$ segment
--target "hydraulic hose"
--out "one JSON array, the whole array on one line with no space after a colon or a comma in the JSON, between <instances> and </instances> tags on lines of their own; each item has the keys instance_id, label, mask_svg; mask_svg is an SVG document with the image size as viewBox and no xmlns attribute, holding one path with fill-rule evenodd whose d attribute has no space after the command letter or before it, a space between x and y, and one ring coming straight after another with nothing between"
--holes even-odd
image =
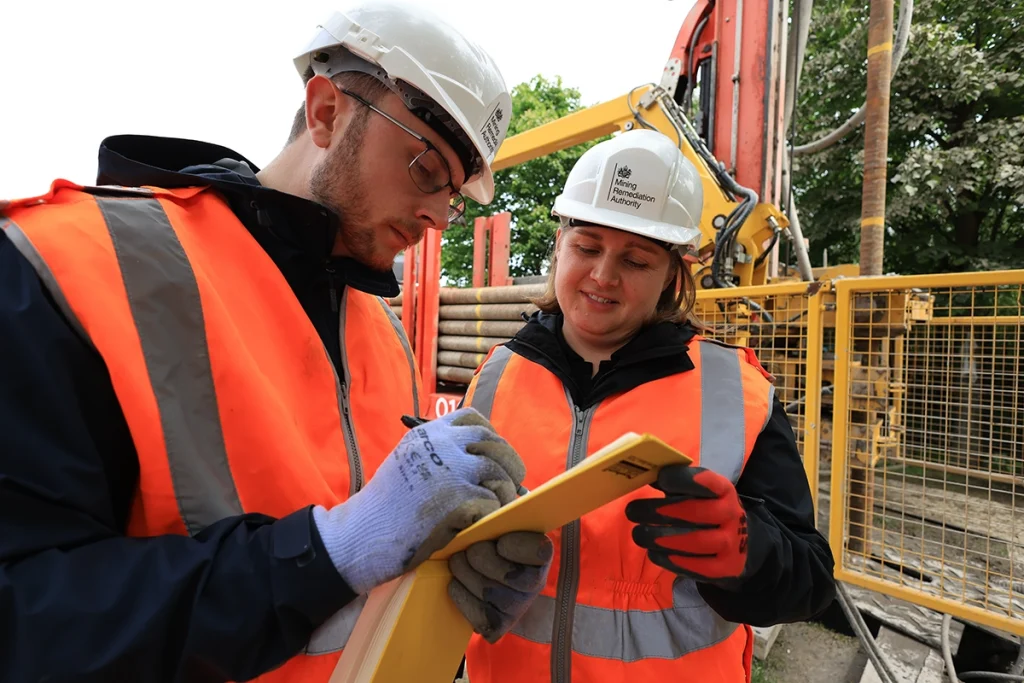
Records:
<instances>
[{"instance_id":1,"label":"hydraulic hose","mask_svg":"<svg viewBox=\"0 0 1024 683\"><path fill-rule=\"evenodd\" d=\"M1017 660L1009 673L984 672L980 671L957 674L952 657L950 642L950 628L953 617L949 614L944 614L942 619L940 636L942 653L944 660L948 679L950 683L959 683L963 681L974 680L1009 681L1024 682L1024 677L1018 670L1018 665L1024 666L1024 641L1019 641L1021 645Z\"/></svg>"}]
</instances>

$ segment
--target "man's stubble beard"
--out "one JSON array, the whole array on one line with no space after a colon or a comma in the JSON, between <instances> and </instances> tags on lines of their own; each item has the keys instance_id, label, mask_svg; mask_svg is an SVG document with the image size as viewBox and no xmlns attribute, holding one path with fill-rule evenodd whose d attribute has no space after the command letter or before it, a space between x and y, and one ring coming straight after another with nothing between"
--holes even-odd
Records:
<instances>
[{"instance_id":1,"label":"man's stubble beard","mask_svg":"<svg viewBox=\"0 0 1024 683\"><path fill-rule=\"evenodd\" d=\"M360 173L360 161L367 118L364 114L350 124L350 128L338 146L330 150L326 158L313 169L310 180L309 191L314 200L334 211L340 217L339 238L351 257L367 266L380 271L386 271L392 268L393 258L379 253L376 244L376 230L369 222L369 214L364 183Z\"/></svg>"}]
</instances>

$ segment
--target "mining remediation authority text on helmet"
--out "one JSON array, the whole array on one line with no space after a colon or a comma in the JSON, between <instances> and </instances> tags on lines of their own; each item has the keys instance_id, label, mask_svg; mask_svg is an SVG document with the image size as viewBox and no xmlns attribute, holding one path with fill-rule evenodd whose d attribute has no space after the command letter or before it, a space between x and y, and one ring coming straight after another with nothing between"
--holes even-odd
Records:
<instances>
[{"instance_id":1,"label":"mining remediation authority text on helmet","mask_svg":"<svg viewBox=\"0 0 1024 683\"><path fill-rule=\"evenodd\" d=\"M562 194L555 199L552 214L564 218L620 229L673 245L684 250L697 248L702 235L699 227L703 204L703 187L697 169L672 140L660 132L646 129L635 129L593 146L582 155L568 175Z\"/></svg>"}]
</instances>

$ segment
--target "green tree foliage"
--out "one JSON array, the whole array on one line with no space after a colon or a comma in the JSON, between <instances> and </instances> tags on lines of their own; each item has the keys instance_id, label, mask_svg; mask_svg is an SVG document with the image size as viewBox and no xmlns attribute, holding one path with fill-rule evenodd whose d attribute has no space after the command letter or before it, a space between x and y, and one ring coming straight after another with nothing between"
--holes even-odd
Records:
<instances>
[{"instance_id":1,"label":"green tree foliage","mask_svg":"<svg viewBox=\"0 0 1024 683\"><path fill-rule=\"evenodd\" d=\"M476 216L486 216L505 211L512 213L510 275L517 276L542 274L549 256L557 223L549 214L554 200L560 192L569 171L583 152L598 141L595 140L505 169L495 174L495 200L486 207L468 199L464 225L452 225L444 234L442 241L441 275L453 286L467 286L472 283L473 223ZM512 90L513 114L508 132L509 137L566 115L581 108L580 93L576 89L563 86L560 77L550 80L539 75Z\"/></svg>"},{"instance_id":2,"label":"green tree foliage","mask_svg":"<svg viewBox=\"0 0 1024 683\"><path fill-rule=\"evenodd\" d=\"M1013 0L967 3L952 0L916 0L909 45L891 87L885 268L898 273L943 272L1024 267L1024 55L1024 4ZM866 0L820 0L815 3L807 57L802 74L795 126L797 145L816 139L846 120L864 101L868 12ZM823 152L795 159L794 188L805 234L810 239L812 261L819 264L823 248L828 248L830 263L858 261L863 151L863 127Z\"/></svg>"}]
</instances>

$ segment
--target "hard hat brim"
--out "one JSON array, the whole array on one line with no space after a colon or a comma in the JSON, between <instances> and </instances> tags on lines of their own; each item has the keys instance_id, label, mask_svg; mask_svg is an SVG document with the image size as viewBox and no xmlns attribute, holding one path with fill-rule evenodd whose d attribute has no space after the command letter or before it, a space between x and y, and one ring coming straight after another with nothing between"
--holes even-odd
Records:
<instances>
[{"instance_id":1,"label":"hard hat brim","mask_svg":"<svg viewBox=\"0 0 1024 683\"><path fill-rule=\"evenodd\" d=\"M551 214L637 234L659 242L666 242L681 248L698 248L703 234L699 227L688 227L665 223L602 208L595 207L590 204L560 196L556 200Z\"/></svg>"}]
</instances>

